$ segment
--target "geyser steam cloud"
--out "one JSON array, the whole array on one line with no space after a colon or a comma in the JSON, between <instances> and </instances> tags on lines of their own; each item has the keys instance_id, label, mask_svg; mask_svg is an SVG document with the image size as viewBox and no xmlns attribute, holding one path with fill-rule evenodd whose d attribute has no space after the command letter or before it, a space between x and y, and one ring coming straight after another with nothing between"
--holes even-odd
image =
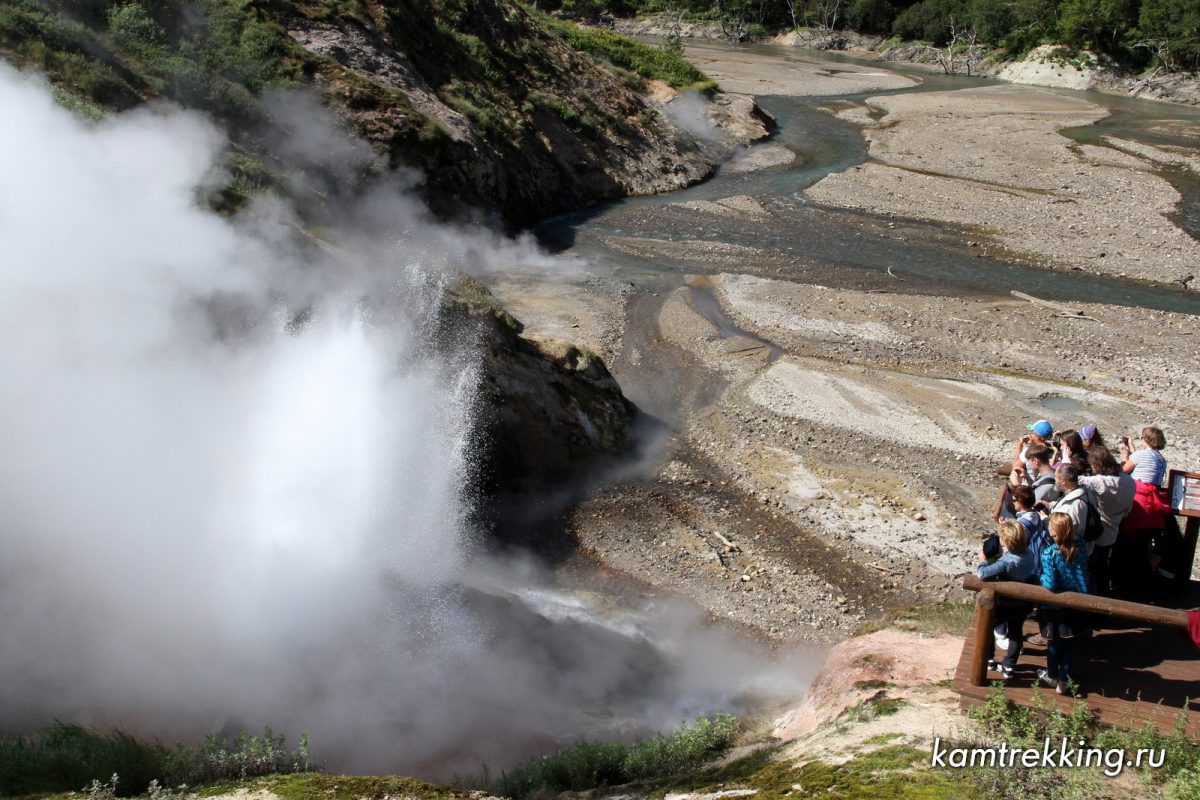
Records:
<instances>
[{"instance_id":1,"label":"geyser steam cloud","mask_svg":"<svg viewBox=\"0 0 1200 800\"><path fill-rule=\"evenodd\" d=\"M190 738L241 726L312 732L317 753L337 768L445 774L507 759L583 732L580 711L610 710L599 729L665 725L720 706L762 672L764 662L673 614L633 616L600 626L568 598L528 586L533 576L472 558L466 544L476 368L469 342L453 354L429 342L445 268L541 260L528 244L435 224L412 198L395 187L374 192L354 205L353 257L297 245L288 209L266 202L231 223L199 208L196 197L224 140L204 119L184 112L141 112L87 125L54 104L44 84L0 67L0 417L0 719L17 730L57 718L115 725L153 736ZM310 133L333 125L310 113Z\"/></svg>"}]
</instances>

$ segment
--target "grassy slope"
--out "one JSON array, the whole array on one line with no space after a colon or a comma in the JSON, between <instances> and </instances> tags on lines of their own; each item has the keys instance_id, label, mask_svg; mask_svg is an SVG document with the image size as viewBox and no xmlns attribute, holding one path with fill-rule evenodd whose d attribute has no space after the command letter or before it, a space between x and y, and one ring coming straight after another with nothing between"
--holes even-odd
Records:
<instances>
[{"instance_id":1,"label":"grassy slope","mask_svg":"<svg viewBox=\"0 0 1200 800\"><path fill-rule=\"evenodd\" d=\"M270 172L254 162L270 162L251 134L266 117L258 95L269 87L315 86L394 163L417 166L447 185L436 189L477 203L489 199L489 188L472 186L468 175L440 176L446 166L457 167L481 150L489 164L534 165L527 175L500 175L518 190L521 181L564 184L562 197L524 197L542 212L589 201L587 187L570 196L570 184L582 178L561 165L544 141L572 141L570 161L590 161L596 171L614 146L651 147L665 135L654 116L632 102L630 92L643 92L646 78L661 79L677 87L713 88L712 81L680 58L608 32L582 32L569 23L535 17L511 0L165 0L6 0L0 7L0 58L45 72L65 103L92 117L162 98L209 112L230 129L243 155L238 185L226 200L232 207L248 193L271 183ZM289 36L284 26L296 18L361 29L385 42L413 65L441 101L470 119L477 141L468 145L452 142L440 123L414 109L406 94L304 49Z\"/></svg>"}]
</instances>

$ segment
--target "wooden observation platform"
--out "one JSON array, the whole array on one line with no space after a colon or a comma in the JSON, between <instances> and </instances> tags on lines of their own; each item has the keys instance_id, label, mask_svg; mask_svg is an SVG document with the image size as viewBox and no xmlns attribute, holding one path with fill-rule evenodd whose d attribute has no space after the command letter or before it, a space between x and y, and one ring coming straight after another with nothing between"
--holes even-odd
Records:
<instances>
[{"instance_id":1,"label":"wooden observation platform","mask_svg":"<svg viewBox=\"0 0 1200 800\"><path fill-rule=\"evenodd\" d=\"M1091 634L1077 639L1072 678L1079 682L1079 696L1104 724L1137 729L1150 720L1166 733L1183 717L1188 731L1200 738L1200 647L1189 637L1187 609L1200 608L1200 582L1189 580L1200 524L1200 514L1179 513L1186 520L1184 562L1178 565L1181 590L1152 605L1070 592L1053 593L1038 586L1013 582L984 582L972 575L964 579L964 588L978 593L976 605L952 685L966 707L984 702L1001 676L987 671L988 659L1003 659L1004 653L996 650L992 633L996 600L1005 597L1090 612L1094 626ZM1046 648L1027 641L1013 677L1003 684L1006 697L1020 706L1032 707L1037 670L1045 667ZM1076 700L1043 686L1038 692L1044 705L1069 713ZM1037 624L1031 619L1026 622L1025 634L1037 634Z\"/></svg>"}]
</instances>

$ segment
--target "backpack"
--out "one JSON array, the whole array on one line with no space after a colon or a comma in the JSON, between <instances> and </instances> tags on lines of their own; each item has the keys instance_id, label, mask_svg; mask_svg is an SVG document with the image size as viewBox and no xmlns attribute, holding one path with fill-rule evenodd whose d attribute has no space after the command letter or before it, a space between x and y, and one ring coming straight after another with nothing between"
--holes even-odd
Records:
<instances>
[{"instance_id":1,"label":"backpack","mask_svg":"<svg viewBox=\"0 0 1200 800\"><path fill-rule=\"evenodd\" d=\"M1104 534L1104 527L1102 518L1099 509L1092 501L1089 495L1085 494L1084 503L1086 508L1085 515L1085 523L1083 535L1083 540L1089 543L1098 540Z\"/></svg>"},{"instance_id":2,"label":"backpack","mask_svg":"<svg viewBox=\"0 0 1200 800\"><path fill-rule=\"evenodd\" d=\"M1038 476L1031 484L1031 488L1035 490L1047 485L1053 485L1055 482L1055 476L1052 472L1047 474Z\"/></svg>"},{"instance_id":3,"label":"backpack","mask_svg":"<svg viewBox=\"0 0 1200 800\"><path fill-rule=\"evenodd\" d=\"M1035 568L1031 582L1036 584L1039 580L1042 570L1042 559L1043 553L1047 547L1053 545L1053 541L1049 534L1047 522L1039 516L1036 526L1031 530L1026 526L1028 534L1028 550L1032 554ZM1025 524L1023 519L1021 524Z\"/></svg>"}]
</instances>

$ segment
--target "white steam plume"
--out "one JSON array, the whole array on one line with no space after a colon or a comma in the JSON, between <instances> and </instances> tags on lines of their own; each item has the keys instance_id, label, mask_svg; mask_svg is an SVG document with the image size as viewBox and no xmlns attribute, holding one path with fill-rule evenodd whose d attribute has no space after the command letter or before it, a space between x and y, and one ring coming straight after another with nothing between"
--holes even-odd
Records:
<instances>
[{"instance_id":1,"label":"white steam plume","mask_svg":"<svg viewBox=\"0 0 1200 800\"><path fill-rule=\"evenodd\" d=\"M684 715L717 709L754 684L765 662L674 612L618 615L620 622L597 623L563 594L534 587L535 575L471 557L468 538L470 460L477 367L469 341L452 353L430 342L445 268L478 270L544 261L531 244L437 224L402 187L383 186L347 208L340 255L300 243L288 208L266 201L229 222L199 208L196 197L224 140L201 116L143 110L89 125L55 105L41 81L0 68L0 448L0 724L19 731L57 718L124 727L142 735L188 739L241 726L312 733L317 752L338 769L415 772L437 777L521 756L591 729L604 732L674 724ZM354 152L315 109L302 107L310 126L304 152Z\"/></svg>"},{"instance_id":2,"label":"white steam plume","mask_svg":"<svg viewBox=\"0 0 1200 800\"><path fill-rule=\"evenodd\" d=\"M719 133L708 119L710 103L695 90L687 90L674 97L665 107L666 113L677 126L703 142L716 143Z\"/></svg>"}]
</instances>

